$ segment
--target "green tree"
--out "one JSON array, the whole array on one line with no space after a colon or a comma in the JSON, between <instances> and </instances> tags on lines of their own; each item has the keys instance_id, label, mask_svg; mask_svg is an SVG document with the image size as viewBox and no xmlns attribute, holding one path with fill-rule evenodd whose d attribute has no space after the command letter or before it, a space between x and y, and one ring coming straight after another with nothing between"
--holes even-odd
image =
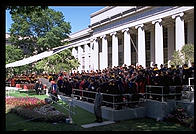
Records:
<instances>
[{"instance_id":1,"label":"green tree","mask_svg":"<svg viewBox=\"0 0 196 134\"><path fill-rule=\"evenodd\" d=\"M69 42L65 42L62 40L65 40L68 36L71 31L71 26L69 22L65 22L63 14L52 9L39 7L25 6L20 8L20 6L15 6L17 7L11 7L12 11L11 15L12 15L13 24L11 25L10 32L10 39L13 44L19 48L20 48L22 44L27 46L30 50L30 55L33 55L50 49L56 47L65 45ZM77 67L79 63L78 62L71 54L70 50L66 50L58 54L51 56L40 61L34 66L34 63L29 65L25 65L30 68L25 70L32 70L40 72L49 70L49 72L53 70L58 71L62 69L66 70L66 71L71 69ZM29 55L24 54L27 58Z\"/></svg>"},{"instance_id":2,"label":"green tree","mask_svg":"<svg viewBox=\"0 0 196 134\"><path fill-rule=\"evenodd\" d=\"M23 56L23 51L21 49L16 47L17 46L10 45L6 45L6 64L14 62L18 60L20 60L23 58L22 54Z\"/></svg>"},{"instance_id":3,"label":"green tree","mask_svg":"<svg viewBox=\"0 0 196 134\"><path fill-rule=\"evenodd\" d=\"M7 6L7 10L11 10L10 11L11 16L13 14L23 13L30 14L32 12L36 11L40 11L48 8L48 6Z\"/></svg>"},{"instance_id":4,"label":"green tree","mask_svg":"<svg viewBox=\"0 0 196 134\"><path fill-rule=\"evenodd\" d=\"M187 64L190 62L193 62L194 60L194 45L192 44L185 44L180 51L178 50L179 51L174 51L173 55L172 56L172 60L170 61L170 65L174 65L174 66L178 65Z\"/></svg>"},{"instance_id":5,"label":"green tree","mask_svg":"<svg viewBox=\"0 0 196 134\"><path fill-rule=\"evenodd\" d=\"M10 32L10 39L12 43L13 41L15 45L19 47L23 44L24 44L31 50L31 54L35 53L39 53L55 47L61 46L65 44L66 43L62 41L67 38L70 32L71 27L70 23L65 21L62 12L58 12L52 9L46 8L48 9L42 10L35 10L31 12L25 13L27 12L15 12L12 16L13 24L11 25Z\"/></svg>"},{"instance_id":6,"label":"green tree","mask_svg":"<svg viewBox=\"0 0 196 134\"><path fill-rule=\"evenodd\" d=\"M23 51L19 48L15 47L17 46L10 45L6 45L6 64L7 64L23 59ZM30 65L26 65L24 66L12 68L7 68L6 71L7 73L5 74L9 75L16 74L20 74L24 72L26 69L27 71Z\"/></svg>"},{"instance_id":7,"label":"green tree","mask_svg":"<svg viewBox=\"0 0 196 134\"><path fill-rule=\"evenodd\" d=\"M192 44L186 44L182 47L181 52L183 55L184 59L184 63L187 64L190 62L193 62L194 60L194 45Z\"/></svg>"},{"instance_id":8,"label":"green tree","mask_svg":"<svg viewBox=\"0 0 196 134\"><path fill-rule=\"evenodd\" d=\"M172 56L172 60L170 61L170 65L174 65L174 66L178 65L182 65L183 64L182 57L182 56L179 50L178 51L174 51L173 55Z\"/></svg>"},{"instance_id":9,"label":"green tree","mask_svg":"<svg viewBox=\"0 0 196 134\"><path fill-rule=\"evenodd\" d=\"M72 69L76 69L79 65L79 64L78 60L74 59L75 58L71 55L71 51L70 49L66 49L61 52L54 55L48 57L38 62L37 62L35 66L37 70L39 70L49 72L53 72L57 73L61 71L70 71Z\"/></svg>"}]
</instances>

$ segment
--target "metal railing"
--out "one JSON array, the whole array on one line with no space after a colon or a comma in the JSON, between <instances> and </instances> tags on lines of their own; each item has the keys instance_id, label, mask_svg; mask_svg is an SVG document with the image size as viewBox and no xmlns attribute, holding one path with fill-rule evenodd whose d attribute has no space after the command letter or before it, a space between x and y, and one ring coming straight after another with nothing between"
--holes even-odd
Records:
<instances>
[{"instance_id":1,"label":"metal railing","mask_svg":"<svg viewBox=\"0 0 196 134\"><path fill-rule=\"evenodd\" d=\"M145 99L152 99L157 97L157 96L161 97L161 102L164 102L164 99L168 99L170 96L174 96L175 101L177 99L177 95L178 97L179 95L181 100L183 98L181 97L183 92L185 88L183 87L187 86L187 87L186 91L191 91L191 89L192 91L191 86L187 85L180 86L176 85L178 86L160 86L150 85L146 85ZM194 93L194 90L193 91Z\"/></svg>"},{"instance_id":2,"label":"metal railing","mask_svg":"<svg viewBox=\"0 0 196 134\"><path fill-rule=\"evenodd\" d=\"M71 123L73 123L72 117L74 117L72 116L76 114L75 110L76 111L74 108L75 106L73 102L73 97L69 98L70 99L65 99L64 96L60 95L56 96L50 93L47 94L49 94L49 98L51 98L52 102L60 106L67 111L68 111L69 115L70 124ZM60 104L52 99L53 98L55 98L55 100L58 99L63 100L61 101L66 103L63 105Z\"/></svg>"},{"instance_id":3,"label":"metal railing","mask_svg":"<svg viewBox=\"0 0 196 134\"><path fill-rule=\"evenodd\" d=\"M129 101L130 98L131 100L132 94L115 94L101 93L103 97L103 106L107 104L109 104L111 108L111 105L113 109L117 108L119 106L123 106L121 107L125 106L125 108L130 104L135 104L133 103L140 104L142 102L143 102L145 101L141 99L138 101ZM79 98L82 100L91 100L92 104L93 103L95 99L95 95L97 92L90 91L77 89L73 89L73 93L74 97L78 97ZM106 100L105 99L107 95L107 99L109 96L111 100L110 101ZM91 97L89 97L89 96L91 93ZM77 91L78 93L78 94L76 93ZM92 96L93 93L94 96ZM88 94L85 94L86 93ZM81 94L83 95L80 95Z\"/></svg>"},{"instance_id":4,"label":"metal railing","mask_svg":"<svg viewBox=\"0 0 196 134\"><path fill-rule=\"evenodd\" d=\"M194 82L194 78L189 78L188 80L190 89L192 89L189 91L194 91L194 85L191 83L194 83L193 80ZM192 79L192 82L191 81Z\"/></svg>"}]
</instances>

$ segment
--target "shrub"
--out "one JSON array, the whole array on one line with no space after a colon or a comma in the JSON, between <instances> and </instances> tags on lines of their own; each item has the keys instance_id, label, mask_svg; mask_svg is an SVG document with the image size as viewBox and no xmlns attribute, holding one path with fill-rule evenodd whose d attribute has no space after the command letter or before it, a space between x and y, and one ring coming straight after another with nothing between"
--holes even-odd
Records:
<instances>
[{"instance_id":1,"label":"shrub","mask_svg":"<svg viewBox=\"0 0 196 134\"><path fill-rule=\"evenodd\" d=\"M52 106L49 103L48 105L40 106L41 107L36 107L32 109L23 107L16 107L11 110L11 112L16 113L18 115L27 119L33 119L34 121L38 121L53 122L66 121L64 120L68 117L66 115L62 113L57 110Z\"/></svg>"},{"instance_id":2,"label":"shrub","mask_svg":"<svg viewBox=\"0 0 196 134\"><path fill-rule=\"evenodd\" d=\"M164 119L167 121L181 124L181 125L194 129L194 117L189 117L186 112L182 107L177 107L171 114L167 114L169 115Z\"/></svg>"}]
</instances>

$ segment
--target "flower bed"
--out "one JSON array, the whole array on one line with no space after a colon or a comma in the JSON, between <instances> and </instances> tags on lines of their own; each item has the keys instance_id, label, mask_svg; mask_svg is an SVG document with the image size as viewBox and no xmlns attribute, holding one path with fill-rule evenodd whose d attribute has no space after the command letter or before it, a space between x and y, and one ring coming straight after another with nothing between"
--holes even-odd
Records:
<instances>
[{"instance_id":1,"label":"flower bed","mask_svg":"<svg viewBox=\"0 0 196 134\"><path fill-rule=\"evenodd\" d=\"M33 109L31 108L38 107L44 105L45 105L45 101L39 99L34 97L28 97L14 98L16 97L12 98L8 97L10 98L6 98L6 104L8 105L12 105L16 107L21 107L28 108Z\"/></svg>"},{"instance_id":2,"label":"flower bed","mask_svg":"<svg viewBox=\"0 0 196 134\"><path fill-rule=\"evenodd\" d=\"M10 107L11 105L11 110L9 111L15 113L18 115L28 119L32 119L35 121L41 121L52 122L65 121L65 120L67 117L62 113L55 109L56 108L50 105L51 104L46 104L45 101L41 100L37 98L28 97L24 97L22 98L6 98L6 107Z\"/></svg>"}]
</instances>

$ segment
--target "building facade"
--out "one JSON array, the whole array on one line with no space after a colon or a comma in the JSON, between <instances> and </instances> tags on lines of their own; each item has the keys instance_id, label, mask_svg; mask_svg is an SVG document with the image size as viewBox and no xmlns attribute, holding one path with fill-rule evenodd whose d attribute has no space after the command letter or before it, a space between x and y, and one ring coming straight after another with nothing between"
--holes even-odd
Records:
<instances>
[{"instance_id":1,"label":"building facade","mask_svg":"<svg viewBox=\"0 0 196 134\"><path fill-rule=\"evenodd\" d=\"M158 7L152 6L108 6L90 15L90 23L89 27L85 29L75 33L71 34L69 40L72 47L72 52L73 56L79 60L80 64L77 71L81 72L84 71L89 72L87 71L102 69L109 67L120 66L124 64L129 65L134 65L138 64L144 66L142 67L152 66L154 63L160 66L160 64L168 64L172 57L174 50L180 50L184 45L189 43L194 44L194 6L162 6Z\"/></svg>"}]
</instances>

